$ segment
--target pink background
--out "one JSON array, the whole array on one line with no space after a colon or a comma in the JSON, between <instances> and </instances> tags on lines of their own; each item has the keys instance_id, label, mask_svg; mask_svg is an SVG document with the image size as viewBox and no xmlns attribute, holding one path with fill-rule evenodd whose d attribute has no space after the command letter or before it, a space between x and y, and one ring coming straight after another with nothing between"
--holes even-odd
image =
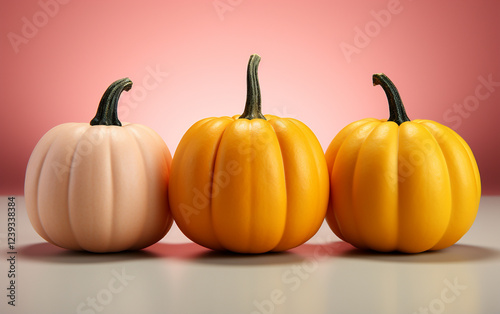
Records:
<instances>
[{"instance_id":1,"label":"pink background","mask_svg":"<svg viewBox=\"0 0 500 314\"><path fill-rule=\"evenodd\" d=\"M500 194L499 144L500 86L479 87L481 100L474 104L480 76L500 83L500 1L432 1L428 0L374 1L264 1L214 0L196 1L60 1L2 1L0 16L1 46L0 55L0 131L1 137L0 194L22 194L25 169L30 153L41 136L55 125L67 122L89 122L93 117L102 93L112 81L127 76L135 82L132 91L122 95L120 120L146 124L160 133L173 153L183 133L195 122L203 117L240 114L245 101L245 70L250 53L258 53L262 58L259 70L264 113L295 117L304 122L316 133L324 149L341 128L353 121L368 117L388 118L387 101L381 88L371 86L372 73L384 72L397 84L410 119L423 118L434 120L452 127L468 142L476 156L482 177L483 194ZM356 44L359 50L346 58L340 46ZM154 70L161 72L156 79L149 73ZM368 37L360 38L360 30Z\"/></svg>"}]
</instances>

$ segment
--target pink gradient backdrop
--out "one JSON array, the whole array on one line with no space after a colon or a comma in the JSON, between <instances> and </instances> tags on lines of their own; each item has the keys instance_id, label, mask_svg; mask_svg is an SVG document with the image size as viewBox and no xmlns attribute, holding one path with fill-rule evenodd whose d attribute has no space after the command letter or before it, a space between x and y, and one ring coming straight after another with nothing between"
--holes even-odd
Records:
<instances>
[{"instance_id":1,"label":"pink gradient backdrop","mask_svg":"<svg viewBox=\"0 0 500 314\"><path fill-rule=\"evenodd\" d=\"M324 149L341 128L353 121L367 117L388 117L387 103L381 87L372 87L371 74L385 72L398 86L410 118L431 119L452 127L469 143L477 159L482 177L484 194L500 194L500 149L499 145L500 87L491 87L490 95L471 110L455 114L454 106L475 95L480 76L500 82L500 1L459 1L401 0L389 17L377 28L374 12L393 7L394 1L264 1L209 0L203 1L72 1L54 7L55 0L3 1L0 15L1 45L0 56L1 70L0 75L1 135L0 194L22 194L25 168L30 154L39 138L52 127L65 122L89 122L105 89L114 79L129 76L136 86L122 96L120 120L149 125L160 134L173 153L183 133L195 122L203 117L240 114L245 101L245 70L249 55L255 52L263 56L259 70L264 112L294 117L306 123L317 135ZM367 24L371 37L348 62L340 47L341 43L353 45L357 27L363 30ZM37 32L17 46L17 53L9 38L14 33L22 37L23 24L37 17ZM45 20L41 3L51 3L51 16ZM220 15L213 4L226 5L227 11ZM155 68L162 73L156 81L149 73ZM133 92L142 86L146 93Z\"/></svg>"}]
</instances>

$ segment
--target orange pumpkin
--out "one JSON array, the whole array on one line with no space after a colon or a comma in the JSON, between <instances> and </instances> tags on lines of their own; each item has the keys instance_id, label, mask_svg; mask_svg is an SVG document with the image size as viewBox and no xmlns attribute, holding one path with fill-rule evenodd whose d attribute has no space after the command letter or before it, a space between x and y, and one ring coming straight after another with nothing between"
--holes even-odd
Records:
<instances>
[{"instance_id":1,"label":"orange pumpkin","mask_svg":"<svg viewBox=\"0 0 500 314\"><path fill-rule=\"evenodd\" d=\"M410 120L407 116L397 89L385 74L374 74L373 84L382 86L389 100L390 118L381 120L369 118L353 122L340 131L332 141L326 153L327 161L331 176L331 199L326 219L335 234L356 247L384 252L395 251L410 253L441 249L451 246L465 234L474 222L480 201L481 192L480 175L472 151L464 140L450 128L430 120Z\"/></svg>"},{"instance_id":2,"label":"orange pumpkin","mask_svg":"<svg viewBox=\"0 0 500 314\"><path fill-rule=\"evenodd\" d=\"M227 250L243 253L257 253L286 250L302 244L315 234L323 221L328 203L329 189L328 171L323 151L316 137L308 127L298 120L261 114L261 98L257 70L260 59L259 55L252 55L248 64L247 79L247 100L244 113L240 116L213 118L206 118L194 124L181 139L173 159L169 195L171 209L175 220L182 232L193 241L203 246L216 250Z\"/></svg>"},{"instance_id":3,"label":"orange pumpkin","mask_svg":"<svg viewBox=\"0 0 500 314\"><path fill-rule=\"evenodd\" d=\"M117 103L122 90L130 90L132 82L127 78L113 82L102 97L96 116L90 123L68 123L57 126L46 133L34 148L27 167L25 181L25 199L29 218L36 232L49 242L63 248L96 252L111 252L144 248L160 240L168 232L173 220L168 208L167 189L171 159L170 152L161 137L150 128L137 124L120 123L117 116Z\"/></svg>"}]
</instances>

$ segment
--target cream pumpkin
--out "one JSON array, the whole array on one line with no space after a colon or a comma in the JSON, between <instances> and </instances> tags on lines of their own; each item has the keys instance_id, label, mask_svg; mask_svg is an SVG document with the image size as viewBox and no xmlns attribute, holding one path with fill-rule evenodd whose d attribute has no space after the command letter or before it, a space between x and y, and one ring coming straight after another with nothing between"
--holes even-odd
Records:
<instances>
[{"instance_id":1,"label":"cream pumpkin","mask_svg":"<svg viewBox=\"0 0 500 314\"><path fill-rule=\"evenodd\" d=\"M39 235L49 242L63 248L96 252L111 252L140 249L155 243L166 234L173 221L168 207L167 188L171 159L170 152L161 137L154 130L139 124L121 124L117 117L117 102L122 91L131 89L132 83L128 78L114 82L104 94L95 118L89 123L67 123L55 127L44 135L34 149L27 166L25 182L25 192L26 206L31 223Z\"/></svg>"}]
</instances>

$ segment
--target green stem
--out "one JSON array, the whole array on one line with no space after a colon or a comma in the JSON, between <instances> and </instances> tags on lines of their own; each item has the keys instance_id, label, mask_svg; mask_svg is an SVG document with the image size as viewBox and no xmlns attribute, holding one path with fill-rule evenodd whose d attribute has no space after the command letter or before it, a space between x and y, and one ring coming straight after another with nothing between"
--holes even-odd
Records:
<instances>
[{"instance_id":1,"label":"green stem","mask_svg":"<svg viewBox=\"0 0 500 314\"><path fill-rule=\"evenodd\" d=\"M380 85L384 90L386 94L389 104L390 116L387 121L392 121L400 125L405 122L410 121L407 115L403 104L401 98L397 89L391 80L384 74L380 73L381 74L373 74L373 85Z\"/></svg>"},{"instance_id":2,"label":"green stem","mask_svg":"<svg viewBox=\"0 0 500 314\"><path fill-rule=\"evenodd\" d=\"M120 126L122 125L118 118L117 111L118 101L121 94L124 90L129 91L132 86L132 81L128 78L123 78L112 83L107 89L103 95L99 104L95 117L91 120L90 125L109 125Z\"/></svg>"},{"instance_id":3,"label":"green stem","mask_svg":"<svg viewBox=\"0 0 500 314\"><path fill-rule=\"evenodd\" d=\"M258 78L258 66L261 58L257 54L253 54L250 58L248 65L247 72L247 97L245 107L243 114L238 119L262 119L267 120L264 116L261 111L261 96Z\"/></svg>"}]
</instances>

